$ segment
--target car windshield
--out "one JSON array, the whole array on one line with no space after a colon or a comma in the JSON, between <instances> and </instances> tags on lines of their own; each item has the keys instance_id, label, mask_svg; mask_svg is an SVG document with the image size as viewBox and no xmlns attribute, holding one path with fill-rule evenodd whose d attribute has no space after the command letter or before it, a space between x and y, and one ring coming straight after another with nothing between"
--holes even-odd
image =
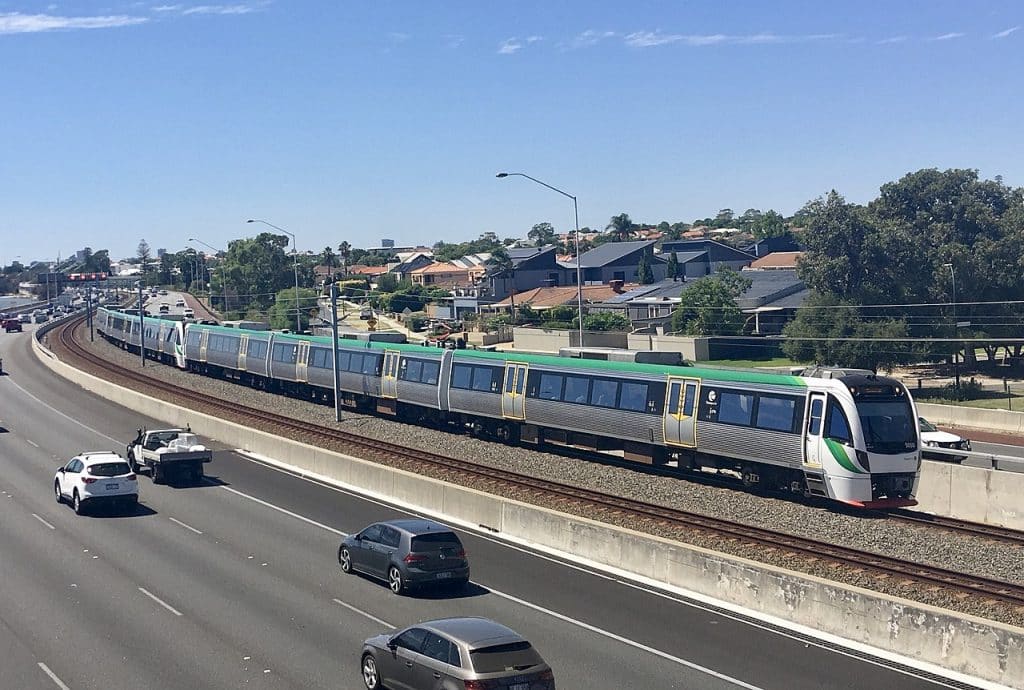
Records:
<instances>
[{"instance_id":1,"label":"car windshield","mask_svg":"<svg viewBox=\"0 0 1024 690\"><path fill-rule=\"evenodd\" d=\"M453 532L441 532L414 536L411 541L411 548L412 552L437 551L448 549L462 550L462 545L458 537Z\"/></svg>"},{"instance_id":2,"label":"car windshield","mask_svg":"<svg viewBox=\"0 0 1024 690\"><path fill-rule=\"evenodd\" d=\"M529 642L524 641L492 646L471 650L470 656L473 669L479 673L494 673L504 671L522 671L543 663L542 659Z\"/></svg>"},{"instance_id":3,"label":"car windshield","mask_svg":"<svg viewBox=\"0 0 1024 690\"><path fill-rule=\"evenodd\" d=\"M914 450L917 448L916 432L909 401L902 399L868 401L858 401L857 408L864 434L867 452L891 454Z\"/></svg>"},{"instance_id":4,"label":"car windshield","mask_svg":"<svg viewBox=\"0 0 1024 690\"><path fill-rule=\"evenodd\" d=\"M925 419L923 418L919 418L919 421L921 432L934 432L938 431L937 427Z\"/></svg>"},{"instance_id":5,"label":"car windshield","mask_svg":"<svg viewBox=\"0 0 1024 690\"><path fill-rule=\"evenodd\" d=\"M126 462L111 462L109 463L100 463L93 465L88 468L88 473L91 475L105 477L112 477L131 473L129 466Z\"/></svg>"}]
</instances>

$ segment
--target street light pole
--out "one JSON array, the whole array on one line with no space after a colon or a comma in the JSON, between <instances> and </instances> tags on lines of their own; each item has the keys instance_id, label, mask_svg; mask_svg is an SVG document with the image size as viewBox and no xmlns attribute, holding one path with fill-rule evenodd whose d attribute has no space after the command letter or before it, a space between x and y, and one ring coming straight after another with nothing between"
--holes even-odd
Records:
<instances>
[{"instance_id":1,"label":"street light pole","mask_svg":"<svg viewBox=\"0 0 1024 690\"><path fill-rule=\"evenodd\" d=\"M224 259L221 259L220 266L222 277L223 301L222 308L225 313L227 310L227 293L226 276L224 266ZM196 242L205 246L210 249L220 253L226 253L196 238L189 238L189 242Z\"/></svg>"},{"instance_id":2,"label":"street light pole","mask_svg":"<svg viewBox=\"0 0 1024 690\"><path fill-rule=\"evenodd\" d=\"M143 281L139 280L135 284L138 289L139 300L138 307L140 331L140 350L141 366L145 367L145 356L144 349L145 343L144 322L143 318L144 314Z\"/></svg>"},{"instance_id":3,"label":"street light pole","mask_svg":"<svg viewBox=\"0 0 1024 690\"><path fill-rule=\"evenodd\" d=\"M579 347L584 348L583 323L582 276L579 246L579 226L577 197L542 181L526 174L517 172L498 172L496 178L505 178L511 176L521 176L573 200L574 209L575 229L574 233L576 252L577 297L579 317Z\"/></svg>"},{"instance_id":4,"label":"street light pole","mask_svg":"<svg viewBox=\"0 0 1024 690\"><path fill-rule=\"evenodd\" d=\"M954 343L953 362L954 366L955 386L956 391L959 391L960 387L959 358L959 344L956 340L958 333L958 323L956 310L957 304L956 292L955 271L952 263L945 263L944 266L949 268L951 274L952 288L952 313L953 321Z\"/></svg>"},{"instance_id":5,"label":"street light pole","mask_svg":"<svg viewBox=\"0 0 1024 690\"><path fill-rule=\"evenodd\" d=\"M340 378L339 363L338 340L338 325L337 312L338 290L337 282L332 280L330 288L330 292L332 316L332 354L333 376L335 409L336 421L341 422Z\"/></svg>"},{"instance_id":6,"label":"street light pole","mask_svg":"<svg viewBox=\"0 0 1024 690\"><path fill-rule=\"evenodd\" d=\"M291 237L293 249L293 267L295 279L295 299L296 321L296 333L301 333L299 295L298 269L296 240L294 234L280 227L261 219L249 219L246 223L261 223L284 233Z\"/></svg>"}]
</instances>

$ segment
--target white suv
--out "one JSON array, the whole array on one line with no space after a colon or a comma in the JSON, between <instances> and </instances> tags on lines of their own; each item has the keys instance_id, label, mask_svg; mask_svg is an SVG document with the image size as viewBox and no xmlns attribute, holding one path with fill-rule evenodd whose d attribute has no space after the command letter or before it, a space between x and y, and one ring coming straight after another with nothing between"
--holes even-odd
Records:
<instances>
[{"instance_id":1,"label":"white suv","mask_svg":"<svg viewBox=\"0 0 1024 690\"><path fill-rule=\"evenodd\" d=\"M54 481L54 494L58 503L62 503L66 500L70 501L77 514L82 514L87 506L104 503L120 505L131 509L138 503L138 482L128 463L118 453L111 451L90 451L81 453L57 470Z\"/></svg>"}]
</instances>

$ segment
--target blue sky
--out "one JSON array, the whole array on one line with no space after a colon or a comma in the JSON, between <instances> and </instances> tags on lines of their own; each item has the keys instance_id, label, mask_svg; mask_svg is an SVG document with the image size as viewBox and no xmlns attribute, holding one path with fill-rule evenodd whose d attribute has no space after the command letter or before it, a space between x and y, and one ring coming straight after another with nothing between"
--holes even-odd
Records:
<instances>
[{"instance_id":1,"label":"blue sky","mask_svg":"<svg viewBox=\"0 0 1024 690\"><path fill-rule=\"evenodd\" d=\"M0 262L56 257L84 246L110 249L113 257L134 255L139 240L177 252L194 236L218 247L264 228L244 223L258 217L295 233L299 250L378 244L385 237L407 244L468 240L490 230L502 237L523 236L539 221L566 232L573 224L571 201L522 178L494 179L501 170L527 173L578 197L581 226L601 228L622 211L638 222L689 221L724 209L771 208L787 215L833 187L856 203L874 199L881 184L923 167L969 167L1014 186L1024 186L1021 83L1024 64L1024 2L1007 0L826 3L807 1L544 2L247 0L223 5L162 2L0 0Z\"/></svg>"}]
</instances>

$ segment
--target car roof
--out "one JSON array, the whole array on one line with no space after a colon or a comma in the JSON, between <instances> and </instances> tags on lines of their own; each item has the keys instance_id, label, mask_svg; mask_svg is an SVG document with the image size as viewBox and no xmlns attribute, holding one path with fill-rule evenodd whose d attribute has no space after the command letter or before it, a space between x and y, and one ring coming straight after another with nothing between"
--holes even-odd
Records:
<instances>
[{"instance_id":1,"label":"car roof","mask_svg":"<svg viewBox=\"0 0 1024 690\"><path fill-rule=\"evenodd\" d=\"M77 457L83 461L87 465L109 462L124 462L124 458L114 451L108 450L104 451L86 451L79 453Z\"/></svg>"},{"instance_id":2,"label":"car roof","mask_svg":"<svg viewBox=\"0 0 1024 690\"><path fill-rule=\"evenodd\" d=\"M431 630L459 640L471 649L527 641L520 634L500 623L486 618L478 617L455 617L424 622L414 626Z\"/></svg>"},{"instance_id":3,"label":"car roof","mask_svg":"<svg viewBox=\"0 0 1024 690\"><path fill-rule=\"evenodd\" d=\"M408 533L414 536L434 532L453 532L451 528L441 523L427 519L410 518L385 521L379 524L387 525Z\"/></svg>"}]
</instances>

